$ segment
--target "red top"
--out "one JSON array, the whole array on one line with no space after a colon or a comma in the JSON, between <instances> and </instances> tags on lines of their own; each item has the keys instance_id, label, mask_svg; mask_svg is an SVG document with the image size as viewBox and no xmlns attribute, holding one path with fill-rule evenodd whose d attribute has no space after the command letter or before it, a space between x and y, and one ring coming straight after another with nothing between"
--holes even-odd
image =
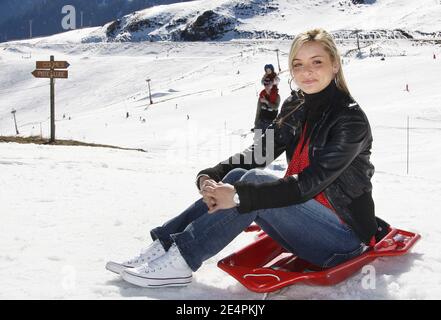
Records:
<instances>
[{"instance_id":1,"label":"red top","mask_svg":"<svg viewBox=\"0 0 441 320\"><path fill-rule=\"evenodd\" d=\"M304 143L306 127L305 123L304 129L302 133L298 144L295 150L292 158L290 162L287 170L284 177L290 176L294 174L298 174L304 170L305 168L309 166L309 156L308 152L310 139L307 140L302 150L301 149ZM335 210L329 202L323 191L314 197L314 199L335 212Z\"/></svg>"}]
</instances>

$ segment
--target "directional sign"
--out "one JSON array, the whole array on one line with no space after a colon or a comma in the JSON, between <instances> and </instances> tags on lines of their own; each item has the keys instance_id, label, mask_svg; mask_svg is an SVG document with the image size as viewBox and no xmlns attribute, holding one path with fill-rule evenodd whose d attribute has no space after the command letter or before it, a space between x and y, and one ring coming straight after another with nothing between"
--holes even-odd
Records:
<instances>
[{"instance_id":1,"label":"directional sign","mask_svg":"<svg viewBox=\"0 0 441 320\"><path fill-rule=\"evenodd\" d=\"M69 67L69 63L66 61L56 61L53 55L50 56L50 61L36 61L36 70L33 71L32 74L35 78L50 78L50 108L51 130L51 134L50 143L55 143L55 78L68 79L68 70L54 70L57 69L65 69Z\"/></svg>"},{"instance_id":2,"label":"directional sign","mask_svg":"<svg viewBox=\"0 0 441 320\"><path fill-rule=\"evenodd\" d=\"M64 78L64 79L68 78L68 71L66 70L37 70L39 69L32 71L32 75L37 78Z\"/></svg>"},{"instance_id":3,"label":"directional sign","mask_svg":"<svg viewBox=\"0 0 441 320\"><path fill-rule=\"evenodd\" d=\"M65 69L69 67L71 65L66 61L36 61L36 68L39 69Z\"/></svg>"}]
</instances>

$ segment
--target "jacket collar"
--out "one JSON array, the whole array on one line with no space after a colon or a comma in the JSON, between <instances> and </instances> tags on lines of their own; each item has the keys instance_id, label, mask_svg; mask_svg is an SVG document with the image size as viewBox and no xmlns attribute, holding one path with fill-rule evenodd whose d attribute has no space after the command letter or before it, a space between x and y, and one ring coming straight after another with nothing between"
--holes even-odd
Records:
<instances>
[{"instance_id":1,"label":"jacket collar","mask_svg":"<svg viewBox=\"0 0 441 320\"><path fill-rule=\"evenodd\" d=\"M310 120L314 121L318 120L327 109L333 104L335 95L338 90L336 86L335 81L331 81L326 88L321 91L317 93L312 94L308 94L303 92L301 92L305 100L304 104L307 118Z\"/></svg>"}]
</instances>

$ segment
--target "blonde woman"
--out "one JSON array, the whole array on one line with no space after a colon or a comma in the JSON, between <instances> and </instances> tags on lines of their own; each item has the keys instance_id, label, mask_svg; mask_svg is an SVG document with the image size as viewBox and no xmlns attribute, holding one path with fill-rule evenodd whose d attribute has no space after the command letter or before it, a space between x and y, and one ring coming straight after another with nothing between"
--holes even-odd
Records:
<instances>
[{"instance_id":1,"label":"blonde woman","mask_svg":"<svg viewBox=\"0 0 441 320\"><path fill-rule=\"evenodd\" d=\"M377 227L372 196L371 178L375 170L370 161L372 138L369 122L362 110L352 98L344 78L339 54L331 35L321 28L299 34L293 42L289 57L289 65L292 77L298 88L283 104L280 114L262 137L261 146L251 148L199 173L196 181L202 197L182 213L150 232L154 242L138 256L125 262L109 262L106 267L110 270L121 274L126 281L143 287L184 286L191 282L193 273L201 267L202 263L223 249L250 224L255 223L283 247L315 265L325 268L334 266L361 254L366 247L374 243ZM285 151L288 165L284 178L279 178L261 169L283 153ZM263 150L264 161L258 161L257 150Z\"/></svg>"}]
</instances>

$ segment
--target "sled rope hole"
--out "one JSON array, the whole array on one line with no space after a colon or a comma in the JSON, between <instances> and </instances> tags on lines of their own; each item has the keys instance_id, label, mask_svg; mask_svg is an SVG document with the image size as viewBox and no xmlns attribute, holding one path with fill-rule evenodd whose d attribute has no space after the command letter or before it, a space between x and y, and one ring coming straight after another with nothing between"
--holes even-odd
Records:
<instances>
[{"instance_id":1,"label":"sled rope hole","mask_svg":"<svg viewBox=\"0 0 441 320\"><path fill-rule=\"evenodd\" d=\"M242 278L246 279L248 277L253 277L266 276L270 276L276 278L279 282L281 281L280 277L276 276L278 275L270 274L246 274L242 276L244 277Z\"/></svg>"}]
</instances>

